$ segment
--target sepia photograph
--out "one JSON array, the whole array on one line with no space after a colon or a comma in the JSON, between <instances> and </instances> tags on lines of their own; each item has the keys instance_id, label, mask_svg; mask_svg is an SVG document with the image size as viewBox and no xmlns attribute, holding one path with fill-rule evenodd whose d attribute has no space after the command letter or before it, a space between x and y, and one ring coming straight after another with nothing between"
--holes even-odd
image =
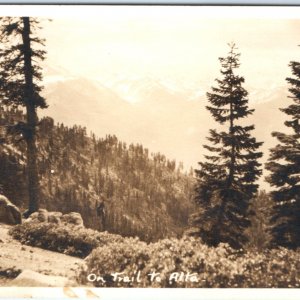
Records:
<instances>
[{"instance_id":1,"label":"sepia photograph","mask_svg":"<svg viewBox=\"0 0 300 300\"><path fill-rule=\"evenodd\" d=\"M98 297L98 288L204 288L289 288L293 290L300 287L300 52L299 44L300 7L110 5L54 6L1 6L0 21L0 297L8 297L14 288L60 288L66 297L77 297L72 288L84 288L88 297Z\"/></svg>"}]
</instances>

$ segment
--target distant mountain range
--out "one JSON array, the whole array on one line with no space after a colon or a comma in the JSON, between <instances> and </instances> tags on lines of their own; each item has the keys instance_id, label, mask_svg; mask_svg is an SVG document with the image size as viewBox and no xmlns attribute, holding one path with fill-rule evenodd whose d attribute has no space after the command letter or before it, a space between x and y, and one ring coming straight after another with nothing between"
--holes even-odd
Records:
<instances>
[{"instance_id":1,"label":"distant mountain range","mask_svg":"<svg viewBox=\"0 0 300 300\"><path fill-rule=\"evenodd\" d=\"M99 137L109 134L114 134L123 141L136 143L140 143L154 152L161 152L171 159L183 162L186 168L197 167L197 162L202 159L203 150L202 145L206 142L205 138L208 134L209 129L218 127L204 107L207 103L205 94L214 83L192 82L188 83L183 81L172 82L169 78L161 80L149 77L141 78L134 76L125 76L117 75L112 79L98 79L82 78L70 75L67 71L60 68L46 68L44 95L49 105L48 109L39 112L41 116L52 116L55 121L69 125L79 124L87 127L87 131L92 131ZM283 79L283 86L268 86L264 89L248 88L250 102L249 106L255 109L254 115L244 121L248 124L255 124L255 135L258 141L265 141L262 149L264 153L263 163L268 158L268 149L276 144L276 140L271 136L271 132L285 130L284 125L285 115L278 109L287 105L288 95L287 87ZM267 189L268 187L261 179L262 186Z\"/></svg>"}]
</instances>

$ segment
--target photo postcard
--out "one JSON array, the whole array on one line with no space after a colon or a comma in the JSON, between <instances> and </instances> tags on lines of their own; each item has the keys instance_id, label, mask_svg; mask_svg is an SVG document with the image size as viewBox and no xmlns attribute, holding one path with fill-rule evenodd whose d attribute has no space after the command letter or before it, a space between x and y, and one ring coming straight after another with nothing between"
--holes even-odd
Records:
<instances>
[{"instance_id":1,"label":"photo postcard","mask_svg":"<svg viewBox=\"0 0 300 300\"><path fill-rule=\"evenodd\" d=\"M59 297L116 299L137 296L141 299L170 297L196 299L202 295L209 299L260 296L274 299L283 295L289 299L299 298L300 274L300 56L299 42L300 7L226 6L162 6L132 5L8 6L2 5L0 21L0 298Z\"/></svg>"}]
</instances>

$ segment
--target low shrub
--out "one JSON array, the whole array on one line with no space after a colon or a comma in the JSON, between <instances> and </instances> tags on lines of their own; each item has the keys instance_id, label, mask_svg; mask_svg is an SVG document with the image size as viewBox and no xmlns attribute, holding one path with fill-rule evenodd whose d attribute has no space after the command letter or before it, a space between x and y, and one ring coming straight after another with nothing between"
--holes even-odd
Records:
<instances>
[{"instance_id":1,"label":"low shrub","mask_svg":"<svg viewBox=\"0 0 300 300\"><path fill-rule=\"evenodd\" d=\"M300 288L300 252L283 248L268 250L261 252L234 250L226 244L221 244L216 248L205 245L198 239L187 237L180 239L164 239L155 243L147 244L136 238L125 238L121 236L70 225L43 223L30 223L14 226L10 231L11 235L25 244L43 248L80 257L86 257L85 263L78 272L78 281L85 285L89 283L97 287L189 287L218 288L222 287L237 288L247 288L251 287L260 288L286 288L291 287Z\"/></svg>"},{"instance_id":2,"label":"low shrub","mask_svg":"<svg viewBox=\"0 0 300 300\"><path fill-rule=\"evenodd\" d=\"M141 241L136 238L124 238L122 242L115 242L105 245L94 250L91 255L86 258L87 266L82 266L78 278L78 282L85 284L88 282L87 278L91 273L104 279L100 280L94 282L95 286L100 287L100 286L129 287L136 286L136 282L132 281L130 282L115 280L113 274L117 272L119 273L130 274L130 276L138 276L138 272L144 269L150 258L148 254L148 248L146 243ZM102 284L104 280L106 284Z\"/></svg>"},{"instance_id":3,"label":"low shrub","mask_svg":"<svg viewBox=\"0 0 300 300\"><path fill-rule=\"evenodd\" d=\"M113 242L120 242L124 239L121 236L104 232L99 232L94 230L76 226L69 224L61 225L63 224L45 223L37 223L30 222L15 226L9 232L12 236L14 238L24 244L42 248L83 258L90 254L93 249L100 247Z\"/></svg>"},{"instance_id":4,"label":"low shrub","mask_svg":"<svg viewBox=\"0 0 300 300\"><path fill-rule=\"evenodd\" d=\"M215 248L204 245L197 239L187 237L179 240L175 239L166 239L149 245L134 239L124 239L120 242L111 243L96 249L86 258L86 264L80 271L78 277L79 282L85 284L89 282L96 287L106 286L113 287L190 287L217 288L221 287L238 288L254 287L258 288L271 287L300 287L300 251L293 251L281 248L266 251L262 253L237 251L232 249L226 244L222 244Z\"/></svg>"}]
</instances>

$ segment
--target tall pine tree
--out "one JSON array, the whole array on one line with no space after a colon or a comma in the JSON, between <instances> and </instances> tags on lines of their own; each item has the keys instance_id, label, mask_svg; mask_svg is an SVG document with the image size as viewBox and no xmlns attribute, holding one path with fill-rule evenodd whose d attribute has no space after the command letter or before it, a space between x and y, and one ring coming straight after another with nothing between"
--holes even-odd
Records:
<instances>
[{"instance_id":1,"label":"tall pine tree","mask_svg":"<svg viewBox=\"0 0 300 300\"><path fill-rule=\"evenodd\" d=\"M41 39L34 33L40 28L38 20L28 17L5 17L0 19L0 36L1 40L0 49L0 95L2 102L8 105L25 107L26 113L26 122L20 122L14 125L13 129L26 141L27 149L27 172L28 182L29 204L28 211L25 213L28 215L37 210L39 206L39 182L37 166L37 149L36 132L38 123L37 108L47 108L45 99L39 95L42 89L40 83L42 78L40 62L45 58L45 51L43 50L44 40Z\"/></svg>"},{"instance_id":2,"label":"tall pine tree","mask_svg":"<svg viewBox=\"0 0 300 300\"><path fill-rule=\"evenodd\" d=\"M240 66L239 59L240 54L236 52L235 44L230 44L230 50L227 57L220 58L222 79L216 79L218 86L212 88L212 92L206 94L211 106L206 107L215 120L222 125L225 131L210 130L210 135L207 139L212 143L203 147L211 154L205 155L206 162L199 162L200 168L196 172L197 181L196 196L196 202L200 211L193 216L193 223L197 229L192 233L201 237L203 241L210 245L215 246L222 242L228 243L235 248L241 248L247 241L245 230L250 224L248 213L249 202L255 196L258 186L255 182L261 174L259 159L263 154L256 150L261 146L251 134L255 126L242 126L240 121L254 112L248 108L247 92L242 86L244 78L235 74L235 70Z\"/></svg>"},{"instance_id":3,"label":"tall pine tree","mask_svg":"<svg viewBox=\"0 0 300 300\"><path fill-rule=\"evenodd\" d=\"M280 143L271 150L269 161L265 167L272 173L266 179L272 186L276 188L271 194L274 201L274 215L272 219L274 226L272 231L273 235L273 244L292 248L296 248L300 246L300 126L299 122L300 116L300 62L291 61L289 65L295 78L288 78L286 79L290 86L289 90L293 104L290 104L287 108L281 109L290 119L284 123L289 128L290 133L273 132L272 135L277 138Z\"/></svg>"}]
</instances>

